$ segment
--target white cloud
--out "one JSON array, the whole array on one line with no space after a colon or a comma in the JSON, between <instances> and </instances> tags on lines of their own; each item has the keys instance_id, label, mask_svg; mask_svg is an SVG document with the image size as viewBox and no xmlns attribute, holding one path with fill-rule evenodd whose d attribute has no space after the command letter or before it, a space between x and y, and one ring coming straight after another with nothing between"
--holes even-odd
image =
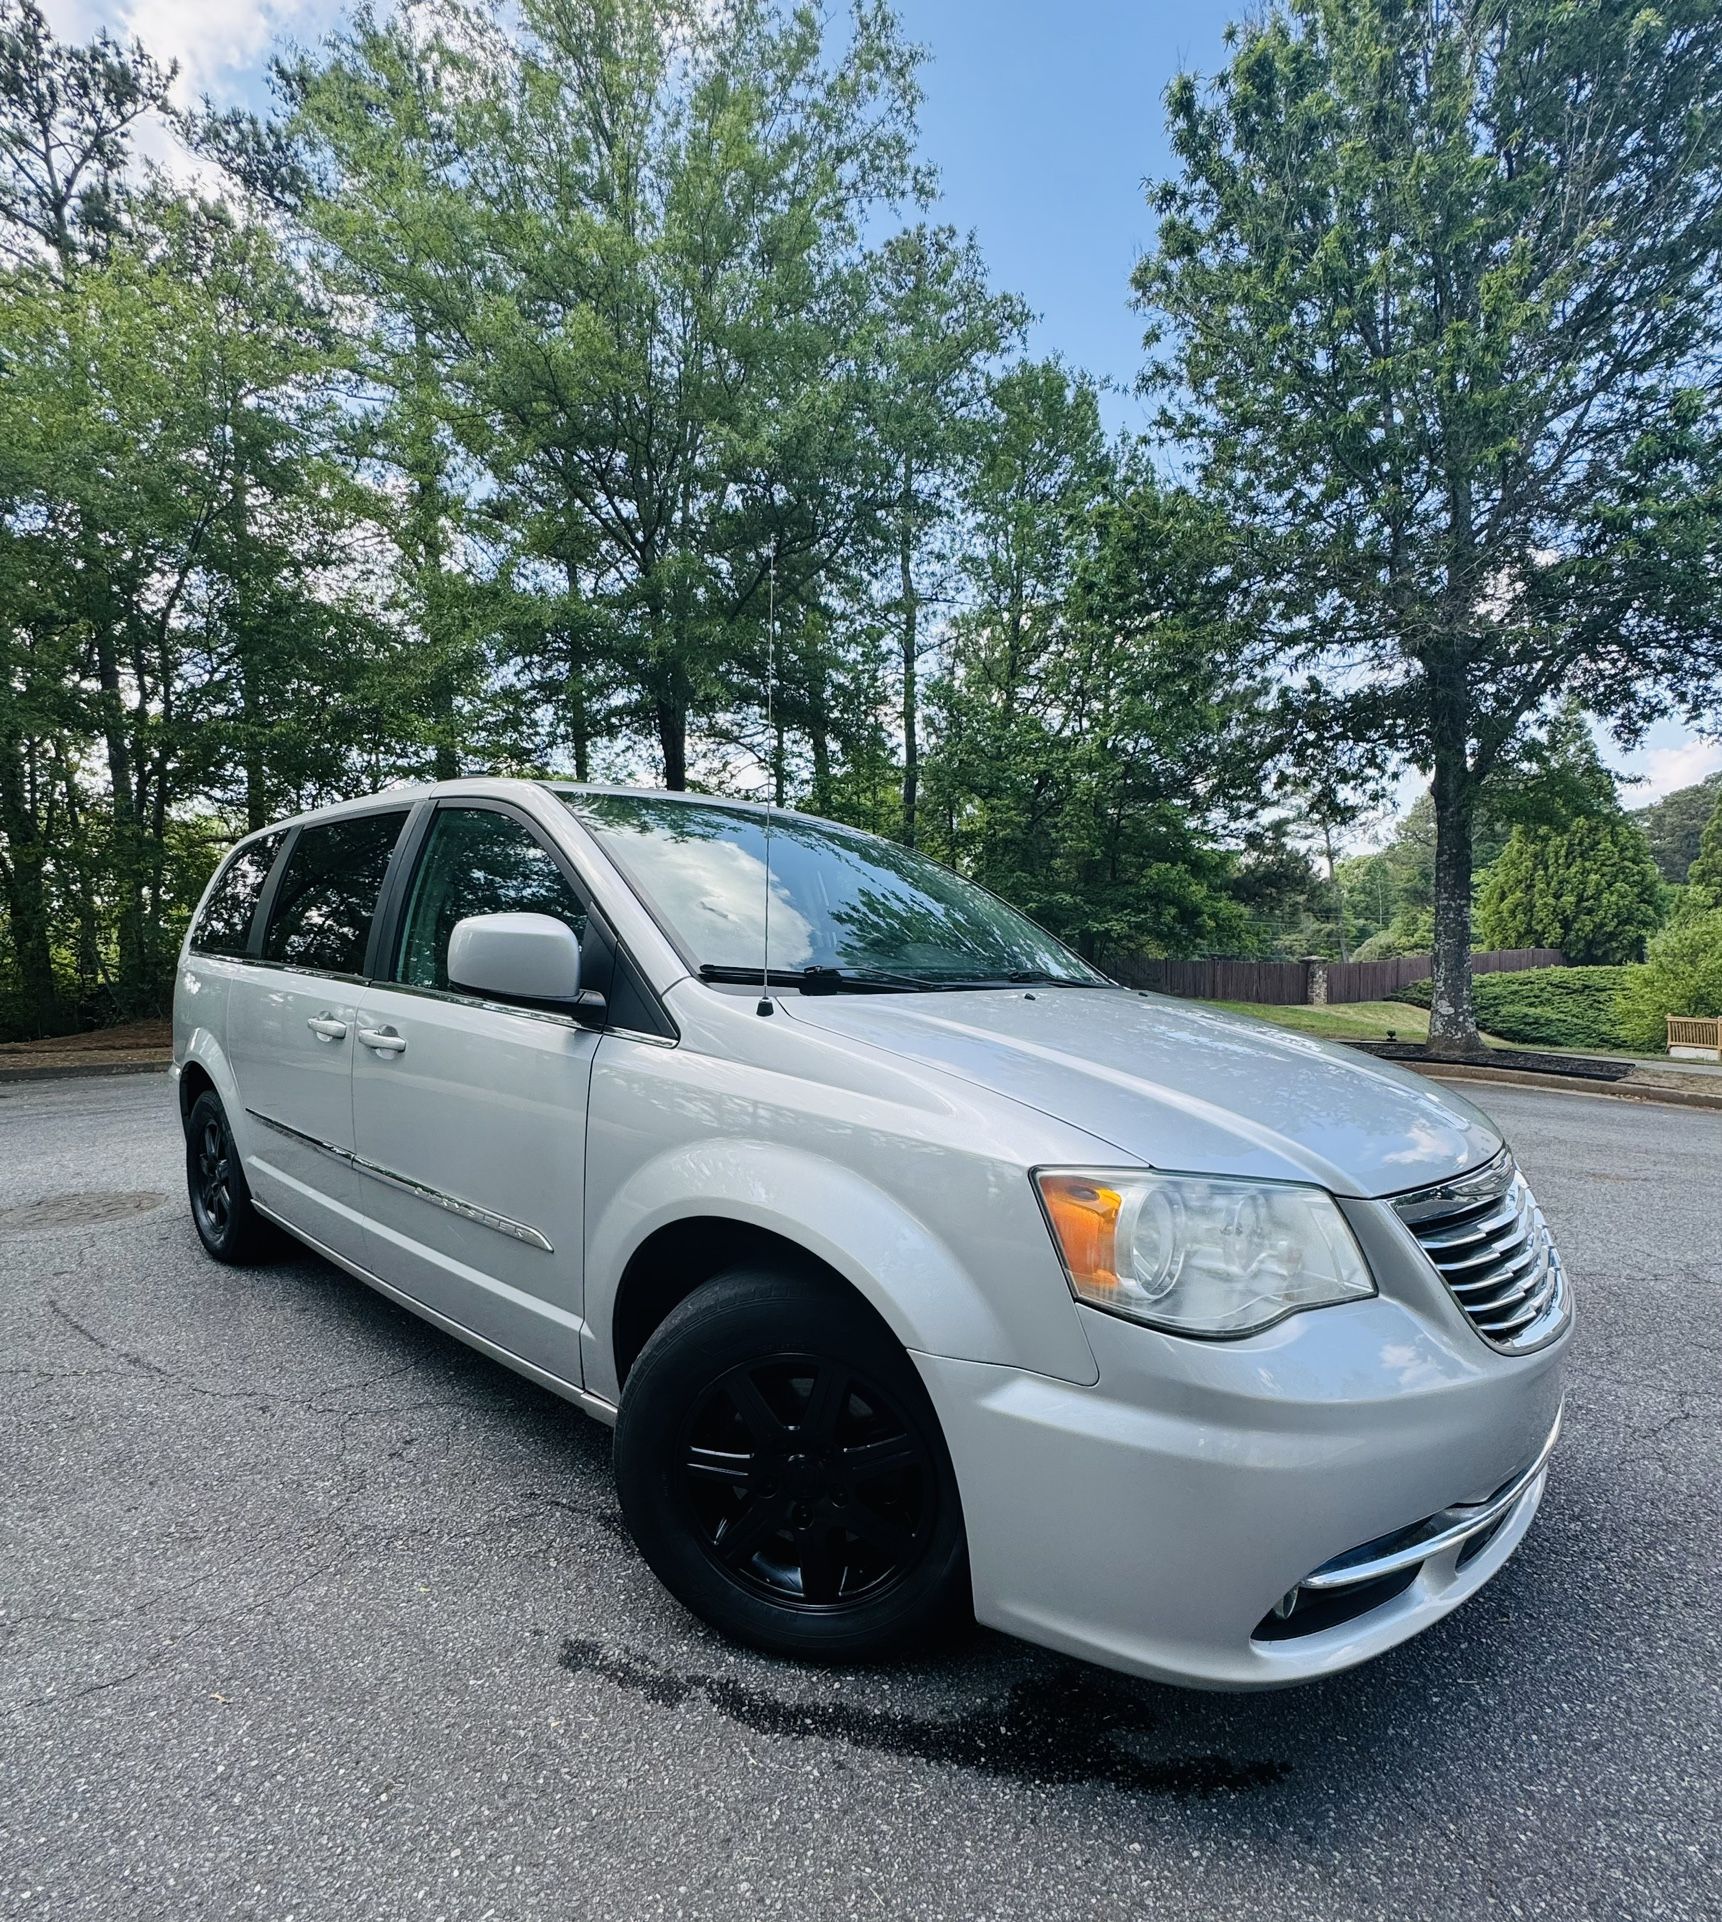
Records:
<instances>
[{"instance_id":1,"label":"white cloud","mask_svg":"<svg viewBox=\"0 0 1722 1922\"><path fill-rule=\"evenodd\" d=\"M1644 806L1676 790L1696 784L1722 768L1722 742L1691 738L1671 744L1654 746L1631 754L1609 756L1621 774L1632 777L1630 787L1624 782L1623 802L1629 807Z\"/></svg>"},{"instance_id":2,"label":"white cloud","mask_svg":"<svg viewBox=\"0 0 1722 1922\"><path fill-rule=\"evenodd\" d=\"M274 41L283 37L314 41L332 26L343 10L339 0L119 0L45 0L44 10L55 33L62 39L82 42L104 27L118 39L138 38L155 58L180 64L175 94L181 105L193 105L205 92L219 100L254 91Z\"/></svg>"}]
</instances>

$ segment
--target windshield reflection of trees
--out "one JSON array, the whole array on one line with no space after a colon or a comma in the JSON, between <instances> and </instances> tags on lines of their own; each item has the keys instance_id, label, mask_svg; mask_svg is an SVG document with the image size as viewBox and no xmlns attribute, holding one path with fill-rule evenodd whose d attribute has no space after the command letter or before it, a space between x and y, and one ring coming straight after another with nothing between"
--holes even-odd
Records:
<instances>
[{"instance_id":1,"label":"windshield reflection of trees","mask_svg":"<svg viewBox=\"0 0 1722 1922\"><path fill-rule=\"evenodd\" d=\"M887 842L851 836L790 813L771 818L773 900L794 912L808 931L812 947L785 964L891 969L958 978L1033 970L1070 980L1096 980L1070 952L1010 908L922 856ZM764 887L764 817L724 807L657 800L649 796L563 795L564 804L605 841L631 836L637 845L613 849L649 896L655 896L653 847L722 842L755 862ZM753 929L748 952L704 953L702 959L721 964L759 965L758 930ZM726 879L713 871L710 880L721 887ZM694 939L691 926L677 930Z\"/></svg>"}]
</instances>

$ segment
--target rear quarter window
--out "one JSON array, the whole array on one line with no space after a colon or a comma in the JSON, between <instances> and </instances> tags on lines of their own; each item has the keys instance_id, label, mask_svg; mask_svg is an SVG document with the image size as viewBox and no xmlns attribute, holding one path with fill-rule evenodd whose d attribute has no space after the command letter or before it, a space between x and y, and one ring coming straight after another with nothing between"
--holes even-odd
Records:
<instances>
[{"instance_id":1,"label":"rear quarter window","mask_svg":"<svg viewBox=\"0 0 1722 1922\"><path fill-rule=\"evenodd\" d=\"M314 971L356 975L363 969L371 922L393 850L407 815L403 811L352 817L301 828L278 886L263 944L263 958Z\"/></svg>"},{"instance_id":2,"label":"rear quarter window","mask_svg":"<svg viewBox=\"0 0 1722 1922\"><path fill-rule=\"evenodd\" d=\"M285 835L279 830L246 843L233 853L217 878L191 930L190 947L195 952L213 955L242 956L247 950L252 923L261 893Z\"/></svg>"}]
</instances>

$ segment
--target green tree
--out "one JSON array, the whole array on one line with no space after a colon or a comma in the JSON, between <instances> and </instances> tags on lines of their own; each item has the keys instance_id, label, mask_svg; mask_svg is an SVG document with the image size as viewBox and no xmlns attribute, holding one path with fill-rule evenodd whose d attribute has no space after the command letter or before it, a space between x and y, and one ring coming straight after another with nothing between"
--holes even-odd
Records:
<instances>
[{"instance_id":1,"label":"green tree","mask_svg":"<svg viewBox=\"0 0 1722 1922\"><path fill-rule=\"evenodd\" d=\"M897 631L902 751L901 838L912 847L918 835L921 733L920 692L925 639L924 608L952 598L957 568L957 516L962 486L986 448L987 371L1026 322L1020 303L992 294L974 241L960 242L952 232L922 227L892 238L882 251L880 341L876 367L878 432L892 472L891 538L896 566L896 592L887 609Z\"/></svg>"},{"instance_id":2,"label":"green tree","mask_svg":"<svg viewBox=\"0 0 1722 1922\"><path fill-rule=\"evenodd\" d=\"M1617 1018L1628 1045L1644 1051L1660 1052L1666 1044L1665 1018L1669 1015L1722 1016L1722 909L1700 907L1671 924L1651 942L1644 967L1632 969L1618 999Z\"/></svg>"},{"instance_id":3,"label":"green tree","mask_svg":"<svg viewBox=\"0 0 1722 1922\"><path fill-rule=\"evenodd\" d=\"M1673 791L1660 800L1632 811L1633 817L1643 829L1664 880L1676 886L1685 882L1692 862L1698 857L1700 837L1722 795L1722 775L1713 775L1701 782Z\"/></svg>"},{"instance_id":4,"label":"green tree","mask_svg":"<svg viewBox=\"0 0 1722 1922\"><path fill-rule=\"evenodd\" d=\"M1663 887L1641 829L1621 811L1614 780L1597 752L1586 717L1576 702L1566 702L1540 738L1527 743L1521 765L1498 781L1494 802L1515 825L1504 849L1486 869L1478 901L1477 923L1484 947L1554 947L1576 965L1615 964L1641 959L1645 939L1660 924Z\"/></svg>"},{"instance_id":5,"label":"green tree","mask_svg":"<svg viewBox=\"0 0 1722 1922\"><path fill-rule=\"evenodd\" d=\"M287 68L284 81L318 186L310 217L338 260L355 265L446 392L443 419L484 475L491 513L523 542L522 587L547 591L541 659L520 664L543 691L560 690L576 770L584 774L595 730L593 683L614 694L611 725L653 739L667 786L687 784L690 730L741 703L762 706L768 579L774 560L787 609L808 605L877 527L887 476L869 414L878 394L866 375L880 263L868 231L919 189L912 158L915 59L885 9L865 5L833 52L811 9L784 14L759 0L534 0L507 12L440 0L405 21L360 15L323 57Z\"/></svg>"},{"instance_id":6,"label":"green tree","mask_svg":"<svg viewBox=\"0 0 1722 1922\"><path fill-rule=\"evenodd\" d=\"M1657 711L1699 711L1722 672L1722 617L1714 562L1722 489L1716 373L1722 322L1716 271L1722 248L1722 14L1707 0L1644 8L1634 0L1288 0L1235 34L1230 62L1210 89L1183 77L1167 95L1180 176L1157 190L1157 243L1135 275L1170 423L1199 452L1205 481L1244 529L1262 630L1295 702L1305 691L1360 752L1391 750L1430 772L1436 825L1433 1038L1449 1045L1476 1045L1469 968L1473 820L1486 783L1513 763L1550 701L1575 688L1626 736Z\"/></svg>"},{"instance_id":7,"label":"green tree","mask_svg":"<svg viewBox=\"0 0 1722 1922\"><path fill-rule=\"evenodd\" d=\"M1697 851L1687 871L1686 880L1691 887L1704 890L1714 905L1722 906L1722 785L1718 785L1715 803L1700 836Z\"/></svg>"},{"instance_id":8,"label":"green tree","mask_svg":"<svg viewBox=\"0 0 1722 1922\"><path fill-rule=\"evenodd\" d=\"M125 224L124 180L132 133L140 122L163 117L173 72L152 62L136 43L123 47L104 34L82 49L57 43L34 0L0 0L0 402L11 418L0 426L0 895L17 985L15 1018L30 1032L51 1032L61 1021L65 986L55 962L55 925L65 900L90 896L90 875L74 856L84 837L79 767L85 749L74 687L80 670L82 637L67 605L79 586L76 533L63 504L42 494L34 456L65 421L60 395L39 389L28 343L56 289L66 299L81 268L103 255ZM19 404L25 394L42 399L42 410Z\"/></svg>"},{"instance_id":9,"label":"green tree","mask_svg":"<svg viewBox=\"0 0 1722 1922\"><path fill-rule=\"evenodd\" d=\"M1234 680L1224 533L1189 494L1163 487L1128 453L1105 445L1094 388L1054 363L1032 363L1010 371L994 385L995 417L970 487L969 604L955 623L947 674L938 690L925 839L1094 957L1236 948L1249 940L1247 913L1231 886L1239 864L1222 850L1221 837L1261 808L1260 767L1241 724L1254 695Z\"/></svg>"},{"instance_id":10,"label":"green tree","mask_svg":"<svg viewBox=\"0 0 1722 1922\"><path fill-rule=\"evenodd\" d=\"M1516 826L1505 850L1486 873L1478 902L1477 923L1483 945L1492 948L1556 947L1575 965L1614 964L1641 959L1645 941L1660 922L1659 879L1642 832L1624 817L1588 813L1563 828Z\"/></svg>"}]
</instances>

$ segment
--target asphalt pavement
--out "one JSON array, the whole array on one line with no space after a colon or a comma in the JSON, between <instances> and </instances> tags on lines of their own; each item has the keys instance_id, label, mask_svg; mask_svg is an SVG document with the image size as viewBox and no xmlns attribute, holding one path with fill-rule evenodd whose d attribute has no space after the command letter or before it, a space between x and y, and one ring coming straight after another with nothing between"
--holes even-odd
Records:
<instances>
[{"instance_id":1,"label":"asphalt pavement","mask_svg":"<svg viewBox=\"0 0 1722 1922\"><path fill-rule=\"evenodd\" d=\"M1634 1918L1722 1917L1722 1115L1561 1093L1468 1087L1506 1125L1576 1277L1581 1313L1563 1438L1542 1512L1519 1554L1483 1593L1425 1636L1347 1677L1271 1696L1201 1696L1128 1680L980 1632L933 1658L880 1670L813 1673L732 1649L685 1616L646 1572L620 1527L604 1430L308 1255L239 1275L205 1258L188 1223L170 1089L156 1076L0 1086L0 1916L264 1919L778 1917L1003 1918Z\"/></svg>"}]
</instances>

